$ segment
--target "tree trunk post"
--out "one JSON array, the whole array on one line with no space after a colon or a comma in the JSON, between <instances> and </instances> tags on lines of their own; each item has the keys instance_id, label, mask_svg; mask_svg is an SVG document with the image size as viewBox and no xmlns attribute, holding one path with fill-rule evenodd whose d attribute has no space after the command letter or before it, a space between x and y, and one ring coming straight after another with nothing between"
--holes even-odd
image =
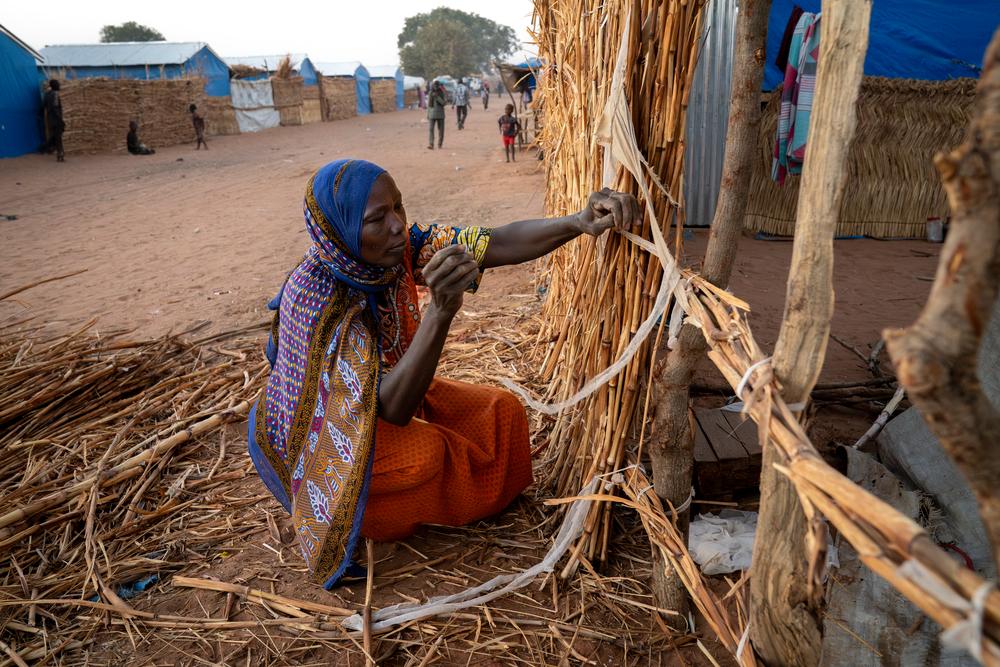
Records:
<instances>
[{"instance_id":1,"label":"tree trunk post","mask_svg":"<svg viewBox=\"0 0 1000 667\"><path fill-rule=\"evenodd\" d=\"M1000 460L996 448L1000 438L1000 413L981 389L976 367L982 337L994 309L1000 285L1000 29L987 49L970 127L964 143L948 155L940 154L934 159L946 191L952 213L951 227L940 257L935 282L924 309L911 328L885 332L888 352L895 364L901 384L960 471L965 475L978 501L979 510L993 549L994 561L1000 565Z\"/></svg>"},{"instance_id":2,"label":"tree trunk post","mask_svg":"<svg viewBox=\"0 0 1000 667\"><path fill-rule=\"evenodd\" d=\"M724 162L718 201L713 220L702 276L722 288L728 285L743 224L761 115L759 92L762 84L767 25L771 0L742 0L736 26L731 96ZM677 508L685 503L692 488L693 442L689 412L689 388L696 363L704 354L706 347L701 331L691 326L683 326L677 344L657 360L650 377L652 411L648 445L656 493ZM683 585L668 564L660 561L658 551L653 548L653 590L658 606L684 612L688 599ZM686 536L690 511L679 512L679 528Z\"/></svg>"},{"instance_id":3,"label":"tree trunk post","mask_svg":"<svg viewBox=\"0 0 1000 667\"><path fill-rule=\"evenodd\" d=\"M833 242L846 181L846 161L856 126L856 104L867 46L871 0L824 0L822 7L820 51L814 102L798 203L796 228L783 322L773 357L773 369L782 386L783 399L790 404L806 402L823 366L834 303L832 280ZM756 652L769 665L817 665L821 655L821 631L817 612L822 600L822 588L815 579L816 562L810 567L806 518L792 484L774 467L782 462L780 454L770 442L763 452L760 507L751 574L751 638ZM812 536L812 556L826 545L817 541L826 537Z\"/></svg>"}]
</instances>

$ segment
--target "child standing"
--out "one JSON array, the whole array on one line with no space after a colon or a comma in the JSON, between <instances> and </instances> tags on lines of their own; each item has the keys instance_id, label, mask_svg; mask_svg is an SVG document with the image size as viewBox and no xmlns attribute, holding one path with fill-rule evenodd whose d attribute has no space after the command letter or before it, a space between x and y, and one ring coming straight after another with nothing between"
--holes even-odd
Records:
<instances>
[{"instance_id":1,"label":"child standing","mask_svg":"<svg viewBox=\"0 0 1000 667\"><path fill-rule=\"evenodd\" d=\"M189 108L191 115L193 124L197 139L196 150L200 149L203 144L207 151L208 149L207 142L204 137L205 123L204 117L197 113L197 107L195 104L191 104Z\"/></svg>"},{"instance_id":2,"label":"child standing","mask_svg":"<svg viewBox=\"0 0 1000 667\"><path fill-rule=\"evenodd\" d=\"M515 139L520 129L520 122L514 114L514 106L508 103L505 108L505 114L500 117L498 121L498 125L500 130L505 152L506 161L510 162L515 159Z\"/></svg>"}]
</instances>

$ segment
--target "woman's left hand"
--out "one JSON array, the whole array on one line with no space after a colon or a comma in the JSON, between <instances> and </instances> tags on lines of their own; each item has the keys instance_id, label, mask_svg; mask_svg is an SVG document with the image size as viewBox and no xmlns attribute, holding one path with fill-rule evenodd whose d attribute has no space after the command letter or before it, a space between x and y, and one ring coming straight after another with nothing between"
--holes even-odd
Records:
<instances>
[{"instance_id":1,"label":"woman's left hand","mask_svg":"<svg viewBox=\"0 0 1000 667\"><path fill-rule=\"evenodd\" d=\"M600 191L592 193L585 208L577 214L577 222L579 231L596 237L613 227L621 231L629 231L641 222L642 214L637 200L633 195L614 191L609 188L605 188Z\"/></svg>"}]
</instances>

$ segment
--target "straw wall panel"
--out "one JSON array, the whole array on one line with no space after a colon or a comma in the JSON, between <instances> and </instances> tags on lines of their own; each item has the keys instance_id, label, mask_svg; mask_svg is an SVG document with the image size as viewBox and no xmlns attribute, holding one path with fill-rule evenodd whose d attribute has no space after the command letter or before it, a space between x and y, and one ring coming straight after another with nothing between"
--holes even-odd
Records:
<instances>
[{"instance_id":1,"label":"straw wall panel","mask_svg":"<svg viewBox=\"0 0 1000 667\"><path fill-rule=\"evenodd\" d=\"M129 121L135 119L139 124L139 135L142 142L151 147L156 148L194 141L194 131L188 109L191 102L205 109L207 98L204 93L204 78L147 80L89 78L62 82L61 95L66 125L63 144L68 153L93 153L112 152L125 153Z\"/></svg>"},{"instance_id":2,"label":"straw wall panel","mask_svg":"<svg viewBox=\"0 0 1000 667\"><path fill-rule=\"evenodd\" d=\"M330 121L344 119L357 115L356 83L354 79L342 77L329 77L323 76L321 80L320 92L322 101L323 113L323 120Z\"/></svg>"},{"instance_id":3,"label":"straw wall panel","mask_svg":"<svg viewBox=\"0 0 1000 667\"><path fill-rule=\"evenodd\" d=\"M959 143L967 126L975 91L975 79L965 79L937 82L867 77L863 81L858 103L858 127L849 155L847 184L837 232L840 236L866 235L881 238L924 238L927 217L948 215L947 201L932 162L934 155ZM775 133L780 105L780 89L770 96L762 120L745 224L749 230L778 235L793 235L800 181L800 176L790 176L781 188L770 177Z\"/></svg>"},{"instance_id":4,"label":"straw wall panel","mask_svg":"<svg viewBox=\"0 0 1000 667\"><path fill-rule=\"evenodd\" d=\"M380 80L370 80L370 91L373 113L379 113L396 111L396 82L393 80L380 79Z\"/></svg>"}]
</instances>

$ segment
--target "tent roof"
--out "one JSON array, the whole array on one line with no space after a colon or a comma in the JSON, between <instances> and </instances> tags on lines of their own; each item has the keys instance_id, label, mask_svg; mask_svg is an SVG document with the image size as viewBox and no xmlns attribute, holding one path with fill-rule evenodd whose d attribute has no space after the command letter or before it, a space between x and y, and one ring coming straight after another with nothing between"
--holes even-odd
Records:
<instances>
[{"instance_id":1,"label":"tent roof","mask_svg":"<svg viewBox=\"0 0 1000 667\"><path fill-rule=\"evenodd\" d=\"M354 76L357 70L361 68L368 71L360 61L332 62L315 62L314 60L313 64L316 70L327 76Z\"/></svg>"},{"instance_id":2,"label":"tent roof","mask_svg":"<svg viewBox=\"0 0 1000 667\"><path fill-rule=\"evenodd\" d=\"M401 72L400 67L395 65L382 65L378 66L373 66L367 68L371 78L396 78Z\"/></svg>"},{"instance_id":3,"label":"tent roof","mask_svg":"<svg viewBox=\"0 0 1000 667\"><path fill-rule=\"evenodd\" d=\"M419 77L404 75L404 89L421 88L426 85L426 81L423 77Z\"/></svg>"},{"instance_id":4,"label":"tent roof","mask_svg":"<svg viewBox=\"0 0 1000 667\"><path fill-rule=\"evenodd\" d=\"M67 45L52 45L44 47L41 52L47 67L96 67L150 65L183 64L205 47L218 58L217 54L205 42L176 42L154 41Z\"/></svg>"},{"instance_id":5,"label":"tent roof","mask_svg":"<svg viewBox=\"0 0 1000 667\"><path fill-rule=\"evenodd\" d=\"M40 62L44 60L42 56L30 46L7 29L0 23L0 33L8 37L9 38L20 47L29 53L35 60Z\"/></svg>"},{"instance_id":6,"label":"tent roof","mask_svg":"<svg viewBox=\"0 0 1000 667\"><path fill-rule=\"evenodd\" d=\"M276 70L280 62L286 57L290 58L292 69L297 70L301 69L302 62L308 58L308 54L296 54L267 55L230 57L224 57L225 63L231 67L237 65L242 65L271 72Z\"/></svg>"},{"instance_id":7,"label":"tent roof","mask_svg":"<svg viewBox=\"0 0 1000 667\"><path fill-rule=\"evenodd\" d=\"M872 3L867 52L864 67L864 75L927 80L944 80L963 77L979 77L984 53L997 24L997 0L963 0L959 2L945 2L941 0L879 0ZM764 90L771 90L783 81L784 73L777 68L775 61L792 8L796 5L809 12L820 11L821 0L772 0L767 36Z\"/></svg>"}]
</instances>

